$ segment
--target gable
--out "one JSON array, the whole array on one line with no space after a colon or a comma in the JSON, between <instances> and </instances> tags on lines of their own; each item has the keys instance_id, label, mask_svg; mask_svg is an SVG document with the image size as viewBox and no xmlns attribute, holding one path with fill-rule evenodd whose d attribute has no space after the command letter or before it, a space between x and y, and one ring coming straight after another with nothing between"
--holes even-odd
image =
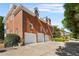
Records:
<instances>
[{"instance_id":1,"label":"gable","mask_svg":"<svg viewBox=\"0 0 79 59\"><path fill-rule=\"evenodd\" d=\"M22 10L33 16L35 16L35 14L33 12L21 5L19 6L17 6L15 10L13 12L14 16L16 14L21 10Z\"/></svg>"}]
</instances>

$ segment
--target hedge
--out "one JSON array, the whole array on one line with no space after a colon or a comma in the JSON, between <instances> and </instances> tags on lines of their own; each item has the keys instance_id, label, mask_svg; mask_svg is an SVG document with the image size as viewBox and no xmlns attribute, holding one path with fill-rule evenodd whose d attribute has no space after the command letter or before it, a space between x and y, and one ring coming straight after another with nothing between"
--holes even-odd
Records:
<instances>
[{"instance_id":1,"label":"hedge","mask_svg":"<svg viewBox=\"0 0 79 59\"><path fill-rule=\"evenodd\" d=\"M65 40L65 39L61 37L59 38L52 38L52 41L60 42L64 42Z\"/></svg>"},{"instance_id":2,"label":"hedge","mask_svg":"<svg viewBox=\"0 0 79 59\"><path fill-rule=\"evenodd\" d=\"M5 47L11 47L14 46L12 45L17 46L20 41L20 37L18 35L14 34L7 34L7 35L4 40Z\"/></svg>"}]
</instances>

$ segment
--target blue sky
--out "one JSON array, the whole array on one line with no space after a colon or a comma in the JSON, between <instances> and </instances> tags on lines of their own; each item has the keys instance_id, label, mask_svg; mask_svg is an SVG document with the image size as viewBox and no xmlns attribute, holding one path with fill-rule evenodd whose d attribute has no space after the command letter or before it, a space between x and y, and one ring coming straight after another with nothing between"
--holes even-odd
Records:
<instances>
[{"instance_id":1,"label":"blue sky","mask_svg":"<svg viewBox=\"0 0 79 59\"><path fill-rule=\"evenodd\" d=\"M41 3L37 4L39 3L27 3L25 4L21 4L24 6L28 8L33 11L34 7L38 7L40 16L41 17L49 16L47 17L51 18L52 24L53 25L58 25L59 28L62 28L63 26L61 22L64 17L64 10L63 5L65 4L61 3L55 3L57 4L54 3L50 4L46 3L48 4L44 3L45 4ZM0 16L5 16L7 13L9 9L10 5L11 4L0 4ZM19 5L18 3L17 5Z\"/></svg>"}]
</instances>

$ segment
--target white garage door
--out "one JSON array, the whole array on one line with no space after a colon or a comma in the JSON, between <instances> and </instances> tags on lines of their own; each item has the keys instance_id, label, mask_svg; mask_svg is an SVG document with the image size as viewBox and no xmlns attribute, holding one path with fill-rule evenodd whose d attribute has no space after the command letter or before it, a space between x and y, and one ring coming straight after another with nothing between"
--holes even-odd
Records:
<instances>
[{"instance_id":1,"label":"white garage door","mask_svg":"<svg viewBox=\"0 0 79 59\"><path fill-rule=\"evenodd\" d=\"M32 33L25 33L25 43L35 43L36 41L36 34Z\"/></svg>"},{"instance_id":2,"label":"white garage door","mask_svg":"<svg viewBox=\"0 0 79 59\"><path fill-rule=\"evenodd\" d=\"M49 35L45 35L45 41L49 41L50 37Z\"/></svg>"},{"instance_id":3,"label":"white garage door","mask_svg":"<svg viewBox=\"0 0 79 59\"><path fill-rule=\"evenodd\" d=\"M44 34L42 33L38 33L38 42L44 42Z\"/></svg>"}]
</instances>

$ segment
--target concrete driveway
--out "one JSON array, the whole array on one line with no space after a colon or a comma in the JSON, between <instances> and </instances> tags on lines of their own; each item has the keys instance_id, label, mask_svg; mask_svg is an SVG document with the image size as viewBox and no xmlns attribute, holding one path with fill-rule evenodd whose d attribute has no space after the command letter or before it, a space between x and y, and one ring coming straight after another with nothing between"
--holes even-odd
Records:
<instances>
[{"instance_id":1,"label":"concrete driveway","mask_svg":"<svg viewBox=\"0 0 79 59\"><path fill-rule=\"evenodd\" d=\"M64 46L64 43L60 42L56 42L48 41L47 42L43 42L39 43L27 44L26 46L22 46L15 48L17 49L11 48L9 49L8 47L7 51L3 52L0 52L0 56L57 56L55 53L57 48L60 46Z\"/></svg>"}]
</instances>

